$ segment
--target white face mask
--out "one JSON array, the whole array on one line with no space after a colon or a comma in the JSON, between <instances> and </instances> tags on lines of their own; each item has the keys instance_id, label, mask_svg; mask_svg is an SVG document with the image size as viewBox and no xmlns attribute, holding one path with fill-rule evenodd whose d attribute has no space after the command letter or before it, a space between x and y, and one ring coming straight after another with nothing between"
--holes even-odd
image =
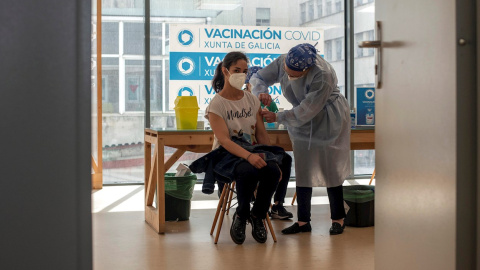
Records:
<instances>
[{"instance_id":1,"label":"white face mask","mask_svg":"<svg viewBox=\"0 0 480 270\"><path fill-rule=\"evenodd\" d=\"M231 86L239 90L242 90L243 85L245 84L246 74L244 73L238 73L230 74L230 73L227 69L227 71L230 75L229 80L228 80Z\"/></svg>"}]
</instances>

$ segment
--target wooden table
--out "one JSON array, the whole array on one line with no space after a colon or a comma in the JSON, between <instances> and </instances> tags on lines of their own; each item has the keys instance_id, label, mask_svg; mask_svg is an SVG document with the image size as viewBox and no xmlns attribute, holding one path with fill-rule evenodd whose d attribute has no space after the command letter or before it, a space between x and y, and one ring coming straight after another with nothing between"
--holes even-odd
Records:
<instances>
[{"instance_id":1,"label":"wooden table","mask_svg":"<svg viewBox=\"0 0 480 270\"><path fill-rule=\"evenodd\" d=\"M211 151L214 138L212 130L191 130L145 129L145 201L145 221L158 233L165 233L165 193L164 178L165 174L182 155L187 151L198 153L206 153ZM374 136L374 129L353 129L351 133L351 150L375 149ZM286 129L281 130L275 129L267 129L272 144L283 147L287 151L292 151L292 145ZM165 161L165 146L171 147L177 149L169 159ZM155 190L157 195L156 209L153 205ZM152 145L154 145L154 152L152 157Z\"/></svg>"}]
</instances>

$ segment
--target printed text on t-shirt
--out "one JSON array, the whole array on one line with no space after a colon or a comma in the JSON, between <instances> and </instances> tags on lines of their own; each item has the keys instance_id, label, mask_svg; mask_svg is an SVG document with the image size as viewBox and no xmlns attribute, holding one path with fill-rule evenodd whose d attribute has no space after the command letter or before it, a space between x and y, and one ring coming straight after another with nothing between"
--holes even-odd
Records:
<instances>
[{"instance_id":1,"label":"printed text on t-shirt","mask_svg":"<svg viewBox=\"0 0 480 270\"><path fill-rule=\"evenodd\" d=\"M249 110L248 113L246 109L242 109L242 111L240 112L238 111L234 112L233 110L227 111L227 119L230 120L237 118L247 118L252 116L252 109L251 106Z\"/></svg>"}]
</instances>

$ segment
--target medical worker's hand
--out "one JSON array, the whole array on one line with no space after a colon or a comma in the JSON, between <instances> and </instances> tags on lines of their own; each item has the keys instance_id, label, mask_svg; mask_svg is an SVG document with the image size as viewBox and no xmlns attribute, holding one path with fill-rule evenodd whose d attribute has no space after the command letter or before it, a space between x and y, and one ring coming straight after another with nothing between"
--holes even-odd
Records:
<instances>
[{"instance_id":1,"label":"medical worker's hand","mask_svg":"<svg viewBox=\"0 0 480 270\"><path fill-rule=\"evenodd\" d=\"M276 122L276 113L265 110L262 110L261 113L262 117L264 117L267 122L270 123Z\"/></svg>"},{"instance_id":2,"label":"medical worker's hand","mask_svg":"<svg viewBox=\"0 0 480 270\"><path fill-rule=\"evenodd\" d=\"M272 101L272 99L270 95L266 93L260 93L258 97L262 103L266 106L269 106Z\"/></svg>"},{"instance_id":3,"label":"medical worker's hand","mask_svg":"<svg viewBox=\"0 0 480 270\"><path fill-rule=\"evenodd\" d=\"M266 166L267 165L263 158L261 157L257 154L252 153L247 157L247 161L253 166L258 169L260 169Z\"/></svg>"}]
</instances>

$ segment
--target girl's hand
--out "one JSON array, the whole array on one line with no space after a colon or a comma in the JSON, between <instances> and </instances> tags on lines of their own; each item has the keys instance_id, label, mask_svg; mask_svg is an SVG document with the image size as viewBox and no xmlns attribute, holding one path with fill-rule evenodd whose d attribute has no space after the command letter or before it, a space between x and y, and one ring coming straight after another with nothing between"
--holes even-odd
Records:
<instances>
[{"instance_id":1,"label":"girl's hand","mask_svg":"<svg viewBox=\"0 0 480 270\"><path fill-rule=\"evenodd\" d=\"M259 155L252 153L245 159L253 166L258 169L260 169L266 166L267 165L263 158L262 159Z\"/></svg>"}]
</instances>

